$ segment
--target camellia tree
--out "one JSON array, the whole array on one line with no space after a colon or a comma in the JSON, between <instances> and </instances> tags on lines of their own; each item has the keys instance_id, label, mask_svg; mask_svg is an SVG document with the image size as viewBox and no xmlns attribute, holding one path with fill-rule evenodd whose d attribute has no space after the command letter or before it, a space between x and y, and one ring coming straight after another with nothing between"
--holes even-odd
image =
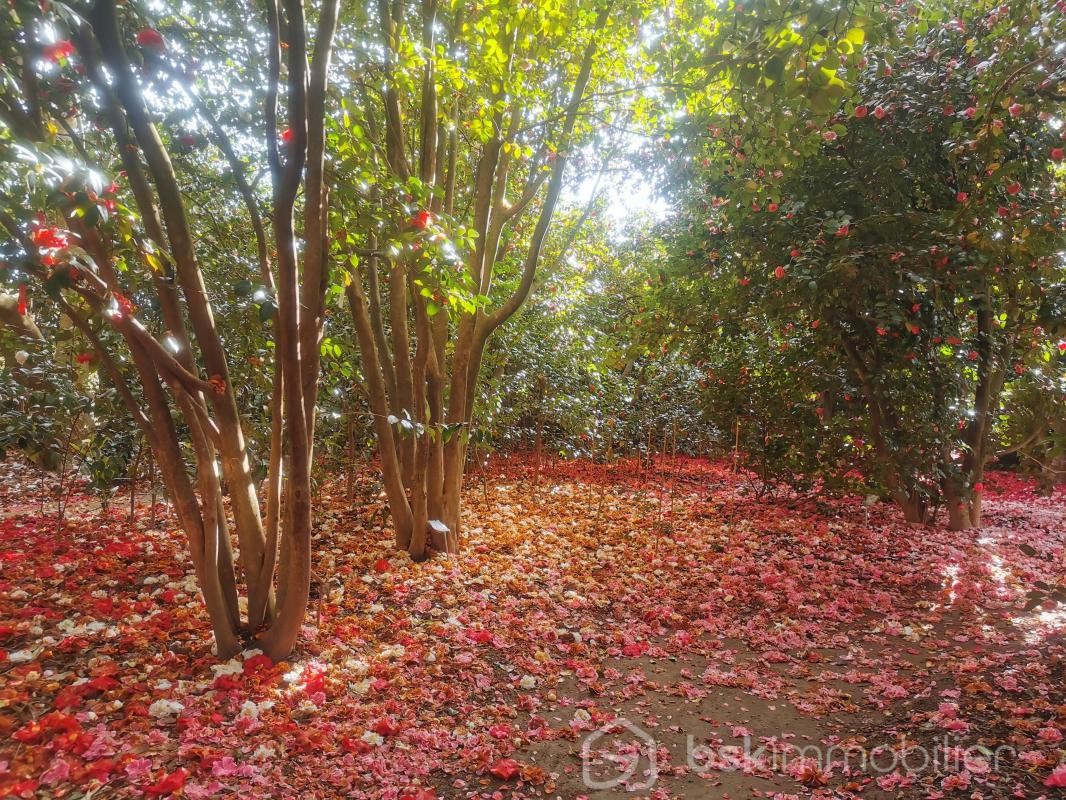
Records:
<instances>
[{"instance_id":1,"label":"camellia tree","mask_svg":"<svg viewBox=\"0 0 1066 800\"><path fill-rule=\"evenodd\" d=\"M828 116L791 120L787 102L765 113L719 115L700 138L685 178L693 182L688 232L676 242L687 265L672 298L692 308L691 292L708 291L727 302L711 320L690 318L691 326L729 337L720 320L730 316L777 348L802 347L809 358L809 426L831 426L836 413L853 418L861 402L863 465L913 521L926 521L942 505L954 529L979 526L982 479L1004 387L1038 361L1062 370L1053 328L1063 317L1062 123L1063 19L1060 11L1022 2L1009 6L909 6L850 31L834 48L842 69L826 75L840 85Z\"/></svg>"},{"instance_id":2,"label":"camellia tree","mask_svg":"<svg viewBox=\"0 0 1066 800\"><path fill-rule=\"evenodd\" d=\"M156 6L97 0L83 4L16 2L6 7L0 45L0 221L11 240L4 245L5 281L33 303L52 302L84 337L102 377L113 385L149 443L183 529L207 607L219 656L227 657L254 639L273 658L285 657L295 645L309 594L311 513L310 475L318 351L323 315L327 194L323 187L325 99L339 5L329 0L311 8L299 0L269 1L250 21L243 9L183 6L180 13L158 16ZM230 295L234 266L265 288L261 306L273 321L272 421L264 509L256 490L244 417L238 405L230 342L241 335L217 309ZM239 546L239 568L247 589L247 613L242 618L230 531L231 520ZM270 192L260 191L250 162L265 163ZM213 214L240 216L243 222L222 230ZM199 180L220 173L226 178L199 193ZM212 203L194 203L210 193Z\"/></svg>"},{"instance_id":3,"label":"camellia tree","mask_svg":"<svg viewBox=\"0 0 1066 800\"><path fill-rule=\"evenodd\" d=\"M1026 364L1024 374L1006 387L1003 405L995 432L998 448L994 458L1002 464L1014 464L1019 471L1036 477L1041 491L1050 494L1066 480L1066 368L1057 370L1048 367L1054 355L1047 350L1034 349L1030 364ZM1052 332L1060 338L1056 349L1066 352L1066 323L1060 315L1060 330Z\"/></svg>"},{"instance_id":4,"label":"camellia tree","mask_svg":"<svg viewBox=\"0 0 1066 800\"><path fill-rule=\"evenodd\" d=\"M636 35L648 9L638 2L443 4L431 1L418 4L384 2L369 6L353 24L352 70L360 73L340 119L329 135L336 153L333 252L348 264L342 287L349 302L376 430L382 471L398 545L421 559L429 547L454 553L459 545L460 493L481 364L488 340L522 306L531 291L568 177L594 171L599 131L623 121L628 95L643 77Z\"/></svg>"},{"instance_id":5,"label":"camellia tree","mask_svg":"<svg viewBox=\"0 0 1066 800\"><path fill-rule=\"evenodd\" d=\"M700 374L681 354L633 334L658 310L648 302L656 297L649 275L658 253L649 220L631 220L625 226L594 211L578 238L563 237L567 253L552 249L533 296L516 316L514 323L491 344L485 355L486 372L475 424L498 449L532 451L540 464L545 455L599 459L660 452L663 447L689 453L706 453L707 438L700 436L696 410ZM574 225L581 220L574 209L566 225Z\"/></svg>"}]
</instances>

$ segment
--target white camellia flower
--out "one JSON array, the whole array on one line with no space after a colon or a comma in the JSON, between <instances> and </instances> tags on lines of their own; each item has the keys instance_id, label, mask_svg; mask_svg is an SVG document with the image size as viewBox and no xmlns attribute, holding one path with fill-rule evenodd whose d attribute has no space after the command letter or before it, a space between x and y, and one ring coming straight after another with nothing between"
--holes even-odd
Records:
<instances>
[{"instance_id":1,"label":"white camellia flower","mask_svg":"<svg viewBox=\"0 0 1066 800\"><path fill-rule=\"evenodd\" d=\"M275 702L268 700L257 703L247 699L241 706L238 718L253 720L258 720L261 712L272 708Z\"/></svg>"},{"instance_id":2,"label":"white camellia flower","mask_svg":"<svg viewBox=\"0 0 1066 800\"><path fill-rule=\"evenodd\" d=\"M349 690L354 694L358 696L366 695L369 691L371 682L368 678L361 681L348 683Z\"/></svg>"},{"instance_id":3,"label":"white camellia flower","mask_svg":"<svg viewBox=\"0 0 1066 800\"><path fill-rule=\"evenodd\" d=\"M520 683L521 688L526 690L533 689L536 685L536 679L534 676L526 674L521 678Z\"/></svg>"},{"instance_id":4,"label":"white camellia flower","mask_svg":"<svg viewBox=\"0 0 1066 800\"><path fill-rule=\"evenodd\" d=\"M14 664L26 663L35 660L36 655L33 651L26 649L13 651L8 654L8 661Z\"/></svg>"},{"instance_id":5,"label":"white camellia flower","mask_svg":"<svg viewBox=\"0 0 1066 800\"><path fill-rule=\"evenodd\" d=\"M362 676L367 674L370 668L369 664L364 660L360 659L348 659L345 664L346 669L352 674L356 676Z\"/></svg>"},{"instance_id":6,"label":"white camellia flower","mask_svg":"<svg viewBox=\"0 0 1066 800\"><path fill-rule=\"evenodd\" d=\"M234 675L243 673L243 664L235 658L222 664L212 665L211 669L217 677Z\"/></svg>"},{"instance_id":7,"label":"white camellia flower","mask_svg":"<svg viewBox=\"0 0 1066 800\"><path fill-rule=\"evenodd\" d=\"M172 717L176 717L180 712L184 710L184 706L179 702L166 699L158 699L149 706L148 712L151 717L158 720L164 720Z\"/></svg>"},{"instance_id":8,"label":"white camellia flower","mask_svg":"<svg viewBox=\"0 0 1066 800\"><path fill-rule=\"evenodd\" d=\"M29 353L24 350L18 350L14 356L16 361L20 366L25 364L29 357Z\"/></svg>"}]
</instances>

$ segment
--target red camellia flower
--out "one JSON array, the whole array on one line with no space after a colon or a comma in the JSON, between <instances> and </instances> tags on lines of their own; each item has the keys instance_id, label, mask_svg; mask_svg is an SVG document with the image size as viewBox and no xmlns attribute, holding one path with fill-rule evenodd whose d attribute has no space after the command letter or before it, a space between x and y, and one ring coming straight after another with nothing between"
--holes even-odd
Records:
<instances>
[{"instance_id":1,"label":"red camellia flower","mask_svg":"<svg viewBox=\"0 0 1066 800\"><path fill-rule=\"evenodd\" d=\"M1024 109L1024 108L1021 104L1017 103L1012 103L1008 108L1009 113L1014 117L1020 116Z\"/></svg>"},{"instance_id":2,"label":"red camellia flower","mask_svg":"<svg viewBox=\"0 0 1066 800\"><path fill-rule=\"evenodd\" d=\"M126 297L120 293L114 292L113 295L115 301L121 313L127 316L133 315L134 307L131 301Z\"/></svg>"},{"instance_id":3,"label":"red camellia flower","mask_svg":"<svg viewBox=\"0 0 1066 800\"><path fill-rule=\"evenodd\" d=\"M85 365L91 363L93 359L93 355L88 352L82 352L75 357L75 361L80 364Z\"/></svg>"},{"instance_id":4,"label":"red camellia flower","mask_svg":"<svg viewBox=\"0 0 1066 800\"><path fill-rule=\"evenodd\" d=\"M280 137L283 143L289 143L293 138L293 132L291 128L286 128L281 132Z\"/></svg>"},{"instance_id":5,"label":"red camellia flower","mask_svg":"<svg viewBox=\"0 0 1066 800\"><path fill-rule=\"evenodd\" d=\"M164 38L160 32L150 27L141 29L136 36L136 43L141 47L152 50L161 51L165 48Z\"/></svg>"},{"instance_id":6,"label":"red camellia flower","mask_svg":"<svg viewBox=\"0 0 1066 800\"><path fill-rule=\"evenodd\" d=\"M55 64L68 59L73 55L75 49L72 43L68 40L62 40L44 48L44 56Z\"/></svg>"},{"instance_id":7,"label":"red camellia flower","mask_svg":"<svg viewBox=\"0 0 1066 800\"><path fill-rule=\"evenodd\" d=\"M501 759L491 766L489 773L503 781L508 781L520 773L520 765L513 759Z\"/></svg>"},{"instance_id":8,"label":"red camellia flower","mask_svg":"<svg viewBox=\"0 0 1066 800\"><path fill-rule=\"evenodd\" d=\"M67 246L68 242L66 233L37 223L37 225L31 233L31 239L36 246L42 249L60 249Z\"/></svg>"},{"instance_id":9,"label":"red camellia flower","mask_svg":"<svg viewBox=\"0 0 1066 800\"><path fill-rule=\"evenodd\" d=\"M391 718L385 717L376 721L372 727L372 731L383 737L388 737L397 735L400 730L398 723Z\"/></svg>"},{"instance_id":10,"label":"red camellia flower","mask_svg":"<svg viewBox=\"0 0 1066 800\"><path fill-rule=\"evenodd\" d=\"M873 114L877 120L883 119L887 112L883 107L879 105L874 110Z\"/></svg>"},{"instance_id":11,"label":"red camellia flower","mask_svg":"<svg viewBox=\"0 0 1066 800\"><path fill-rule=\"evenodd\" d=\"M1064 157L1064 148L1061 147L1051 148L1050 155L1051 159L1055 161L1062 161Z\"/></svg>"},{"instance_id":12,"label":"red camellia flower","mask_svg":"<svg viewBox=\"0 0 1066 800\"><path fill-rule=\"evenodd\" d=\"M783 266L779 266L774 270L774 274L777 279L782 279L786 276L786 271Z\"/></svg>"},{"instance_id":13,"label":"red camellia flower","mask_svg":"<svg viewBox=\"0 0 1066 800\"><path fill-rule=\"evenodd\" d=\"M868 108L864 105L860 105L855 108L854 112L854 116L860 119L865 118L868 114Z\"/></svg>"},{"instance_id":14,"label":"red camellia flower","mask_svg":"<svg viewBox=\"0 0 1066 800\"><path fill-rule=\"evenodd\" d=\"M746 286L750 284L750 278L745 276L739 279L739 284L743 286Z\"/></svg>"},{"instance_id":15,"label":"red camellia flower","mask_svg":"<svg viewBox=\"0 0 1066 800\"><path fill-rule=\"evenodd\" d=\"M181 790L184 786L188 776L188 772L183 768L179 768L175 772L168 774L164 774L162 778L155 783L148 786L142 787L142 791L150 795L156 795L161 796L173 794Z\"/></svg>"},{"instance_id":16,"label":"red camellia flower","mask_svg":"<svg viewBox=\"0 0 1066 800\"><path fill-rule=\"evenodd\" d=\"M1009 195L1017 195L1021 190L1021 184L1016 181L1010 183L1006 188L1006 190Z\"/></svg>"},{"instance_id":17,"label":"red camellia flower","mask_svg":"<svg viewBox=\"0 0 1066 800\"><path fill-rule=\"evenodd\" d=\"M258 654L246 660L243 665L243 674L250 675L260 671L271 669L274 665L273 660L268 656L264 654Z\"/></svg>"},{"instance_id":18,"label":"red camellia flower","mask_svg":"<svg viewBox=\"0 0 1066 800\"><path fill-rule=\"evenodd\" d=\"M421 210L411 218L411 226L418 230L424 230L433 219L433 215L428 210Z\"/></svg>"},{"instance_id":19,"label":"red camellia flower","mask_svg":"<svg viewBox=\"0 0 1066 800\"><path fill-rule=\"evenodd\" d=\"M1009 209L1003 206L999 206L997 209L997 215L1002 218L1006 218L1010 214Z\"/></svg>"},{"instance_id":20,"label":"red camellia flower","mask_svg":"<svg viewBox=\"0 0 1066 800\"><path fill-rule=\"evenodd\" d=\"M18 312L19 316L26 316L27 312L27 297L25 284L18 287Z\"/></svg>"},{"instance_id":21,"label":"red camellia flower","mask_svg":"<svg viewBox=\"0 0 1066 800\"><path fill-rule=\"evenodd\" d=\"M957 193L956 198L958 202L962 203L966 202L968 198L968 193L961 191Z\"/></svg>"},{"instance_id":22,"label":"red camellia flower","mask_svg":"<svg viewBox=\"0 0 1066 800\"><path fill-rule=\"evenodd\" d=\"M777 211L779 207L777 203L770 203L767 208L769 212L773 213Z\"/></svg>"}]
</instances>

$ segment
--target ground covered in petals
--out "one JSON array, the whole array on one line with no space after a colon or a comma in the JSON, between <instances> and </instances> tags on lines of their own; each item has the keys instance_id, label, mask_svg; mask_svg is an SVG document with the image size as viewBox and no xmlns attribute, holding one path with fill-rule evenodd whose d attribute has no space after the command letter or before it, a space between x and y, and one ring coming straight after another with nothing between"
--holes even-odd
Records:
<instances>
[{"instance_id":1,"label":"ground covered in petals","mask_svg":"<svg viewBox=\"0 0 1066 800\"><path fill-rule=\"evenodd\" d=\"M540 465L514 459L472 476L466 496L464 553L416 565L392 549L379 490L368 472L354 488L323 486L318 498L314 606L295 657L277 665L253 649L224 664L212 657L205 614L170 515L139 505L131 522L128 498L107 510L75 492L58 529L53 479L16 464L4 464L0 506L0 797L469 798L771 797L1051 798L1066 788L1066 496L1038 497L1024 481L999 473L986 480L986 527L974 533L906 525L890 505L787 495L762 500L727 465L666 460L651 470L629 463Z\"/></svg>"}]
</instances>

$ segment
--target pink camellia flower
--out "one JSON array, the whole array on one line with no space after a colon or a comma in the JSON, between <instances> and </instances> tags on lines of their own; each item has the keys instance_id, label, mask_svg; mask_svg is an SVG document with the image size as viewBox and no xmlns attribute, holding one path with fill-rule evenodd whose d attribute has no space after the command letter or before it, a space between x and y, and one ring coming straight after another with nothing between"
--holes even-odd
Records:
<instances>
[{"instance_id":1,"label":"pink camellia flower","mask_svg":"<svg viewBox=\"0 0 1066 800\"><path fill-rule=\"evenodd\" d=\"M53 785L65 782L70 778L71 771L69 762L61 757L57 757L45 771L41 775L41 783L45 785Z\"/></svg>"},{"instance_id":2,"label":"pink camellia flower","mask_svg":"<svg viewBox=\"0 0 1066 800\"><path fill-rule=\"evenodd\" d=\"M1044 764L1046 760L1045 755L1039 751L1033 750L1031 751L1023 751L1019 753L1018 759L1023 763L1030 765L1039 766Z\"/></svg>"},{"instance_id":3,"label":"pink camellia flower","mask_svg":"<svg viewBox=\"0 0 1066 800\"><path fill-rule=\"evenodd\" d=\"M957 774L949 775L945 777L942 783L942 789L946 791L963 790L969 788L971 775L967 770L963 770Z\"/></svg>"},{"instance_id":4,"label":"pink camellia flower","mask_svg":"<svg viewBox=\"0 0 1066 800\"><path fill-rule=\"evenodd\" d=\"M125 766L125 771L130 780L134 781L138 781L147 777L151 774L152 766L151 761L146 758L139 758L129 761Z\"/></svg>"},{"instance_id":5,"label":"pink camellia flower","mask_svg":"<svg viewBox=\"0 0 1066 800\"><path fill-rule=\"evenodd\" d=\"M1062 741L1064 737L1062 733L1056 727L1050 726L1045 726L1038 731L1038 738L1044 742L1055 743Z\"/></svg>"},{"instance_id":6,"label":"pink camellia flower","mask_svg":"<svg viewBox=\"0 0 1066 800\"><path fill-rule=\"evenodd\" d=\"M1051 773L1044 781L1044 786L1051 788L1066 788L1066 762L1055 768Z\"/></svg>"}]
</instances>

